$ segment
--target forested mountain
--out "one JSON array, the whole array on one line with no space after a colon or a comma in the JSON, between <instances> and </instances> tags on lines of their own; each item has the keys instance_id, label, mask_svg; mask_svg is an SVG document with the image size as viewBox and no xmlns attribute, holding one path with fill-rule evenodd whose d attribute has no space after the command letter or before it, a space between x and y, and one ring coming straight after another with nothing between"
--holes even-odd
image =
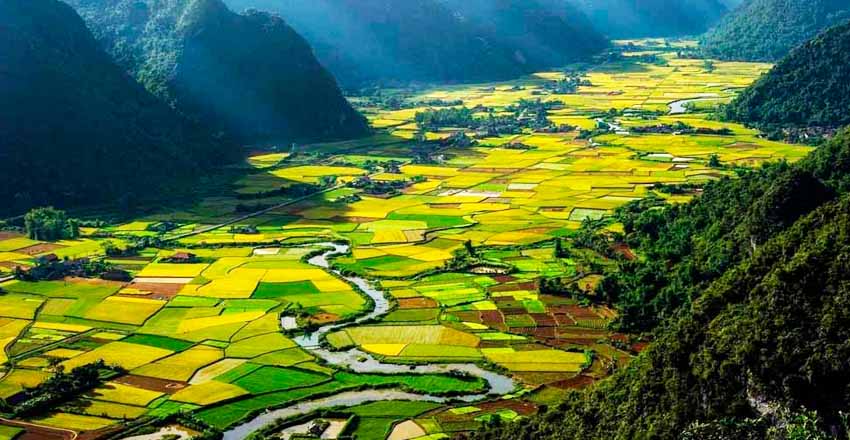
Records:
<instances>
[{"instance_id":1,"label":"forested mountain","mask_svg":"<svg viewBox=\"0 0 850 440\"><path fill-rule=\"evenodd\" d=\"M170 104L184 115L246 143L293 140L309 140L352 137L364 134L368 130L365 120L353 109L342 95L334 79L316 60L308 43L280 18L255 11L242 15L231 12L221 0L68 0L80 13L103 47L148 90Z\"/></svg>"},{"instance_id":2,"label":"forested mountain","mask_svg":"<svg viewBox=\"0 0 850 440\"><path fill-rule=\"evenodd\" d=\"M763 61L775 61L784 57L794 48L815 36L829 27L850 19L850 2L843 0L748 0L739 7L722 19L718 25L702 37L701 46L708 56L723 59Z\"/></svg>"},{"instance_id":3,"label":"forested mountain","mask_svg":"<svg viewBox=\"0 0 850 440\"><path fill-rule=\"evenodd\" d=\"M235 9L254 8L273 11L280 14L312 43L319 58L345 85L357 85L371 82L414 81L467 82L510 79L549 66L587 58L606 47L605 39L588 26L587 21L561 1L549 0L520 1L512 0L462 2L455 0L315 0L307 2L300 0L226 0ZM487 11L477 10L477 6L486 6Z\"/></svg>"},{"instance_id":4,"label":"forested mountain","mask_svg":"<svg viewBox=\"0 0 850 440\"><path fill-rule=\"evenodd\" d=\"M850 124L850 22L832 28L796 49L756 83L738 96L726 109L726 117L765 128L771 126L807 126L838 127Z\"/></svg>"},{"instance_id":5,"label":"forested mountain","mask_svg":"<svg viewBox=\"0 0 850 440\"><path fill-rule=\"evenodd\" d=\"M196 175L197 170L239 157L237 146L213 138L176 114L135 82L101 49L78 15L67 5L56 0L1 0L0 6L0 158L0 211L7 213L19 212L36 204L66 205L96 202L130 193L147 191L178 179Z\"/></svg>"},{"instance_id":6,"label":"forested mountain","mask_svg":"<svg viewBox=\"0 0 850 440\"><path fill-rule=\"evenodd\" d=\"M534 68L542 68L555 66L586 58L590 54L603 50L608 44L605 38L595 30L587 17L576 8L562 0L442 0L455 14L461 21L473 24L480 33L498 44L512 48L519 57Z\"/></svg>"},{"instance_id":7,"label":"forested mountain","mask_svg":"<svg viewBox=\"0 0 850 440\"><path fill-rule=\"evenodd\" d=\"M565 402L523 423L490 426L473 437L481 439L585 439L826 439L845 430L839 413L850 407L850 307L850 194L850 133L844 132L797 165L775 164L738 179L726 179L709 186L704 195L685 206L650 209L645 201L621 212L628 239L646 258L620 264L622 273L606 283L605 293L618 303L647 304L638 310L624 308L624 321L647 329L664 318L649 349L611 378L590 389L572 393Z\"/></svg>"},{"instance_id":8,"label":"forested mountain","mask_svg":"<svg viewBox=\"0 0 850 440\"><path fill-rule=\"evenodd\" d=\"M727 12L727 7L719 0L569 0L588 16L596 28L606 35L612 38L659 37L668 36L697 35L702 33L719 20L722 15Z\"/></svg>"}]
</instances>

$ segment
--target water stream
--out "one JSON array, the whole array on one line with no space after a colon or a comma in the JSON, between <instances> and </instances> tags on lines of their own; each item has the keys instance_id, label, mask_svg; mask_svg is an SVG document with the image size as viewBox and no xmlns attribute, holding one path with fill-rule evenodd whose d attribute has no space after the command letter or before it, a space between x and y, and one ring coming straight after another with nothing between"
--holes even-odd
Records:
<instances>
[{"instance_id":1,"label":"water stream","mask_svg":"<svg viewBox=\"0 0 850 440\"><path fill-rule=\"evenodd\" d=\"M336 271L332 271L337 275L354 284L373 301L374 307L370 312L348 323L326 325L309 334L302 335L293 339L299 346L331 365L360 373L405 374L445 374L453 371L462 372L481 378L489 384L489 394L505 395L515 390L516 385L511 378L482 368L475 364L465 363L410 366L384 363L369 354L357 349L351 349L344 351L332 351L321 347L319 342L324 335L383 316L390 312L390 304L383 292L377 289L366 279L354 276L345 276ZM349 407L375 401L400 400L438 402L447 402L450 398L410 393L397 390L365 390L337 394L332 396L297 403L287 407L266 412L224 433L224 440L242 440L250 434L279 419L307 414L323 408L336 407ZM330 249L328 251L309 259L308 264L331 271L329 258L347 253L350 246L336 243L320 243L311 245ZM486 398L487 394L473 394L462 396L455 396L450 399L472 402ZM283 317L281 324L284 328L292 326L291 318Z\"/></svg>"}]
</instances>

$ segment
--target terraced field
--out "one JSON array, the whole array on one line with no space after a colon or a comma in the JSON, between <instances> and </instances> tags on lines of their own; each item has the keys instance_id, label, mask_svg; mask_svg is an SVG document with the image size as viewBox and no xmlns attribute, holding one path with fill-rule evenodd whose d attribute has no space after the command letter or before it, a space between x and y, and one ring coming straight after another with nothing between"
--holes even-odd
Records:
<instances>
[{"instance_id":1,"label":"terraced field","mask_svg":"<svg viewBox=\"0 0 850 440\"><path fill-rule=\"evenodd\" d=\"M618 258L637 258L629 248L597 249L586 245L586 233L617 232L621 226L604 219L628 202L652 196L677 204L691 199L703 183L734 174L734 167L803 158L809 148L768 141L746 127L715 121L704 111L668 115L670 102L701 98L699 107L728 100L770 66L681 59L661 46L645 48L662 60L650 63L625 58L587 68L576 94L554 94L546 87L565 73L546 72L514 82L384 91L405 105L378 105L376 96L355 98L378 131L369 139L261 152L248 159L243 176L224 192L179 211L160 212L119 225L83 229L84 239L51 243L38 242L14 233L0 233L0 279L43 262L45 256L100 259L132 275L128 282L73 278L34 282L12 279L0 283L0 341L4 348L0 397L11 402L57 373L102 360L124 371L47 412L21 417L46 429L61 428L95 436L159 419L186 424L191 413L192 429L227 430L270 408L283 408L348 391L391 389L429 395L476 395L487 391L484 379L454 374L361 374L324 361L294 341L295 335L338 324L321 342L333 350L357 350L385 364L427 365L474 363L510 375L519 386L511 395L471 403L399 402L362 403L338 410L330 427L368 439L435 439L474 428L496 416L507 419L527 416L570 390L593 383L629 361L646 343L608 329L618 312L592 294L602 272ZM435 107L424 102L460 102L481 117L508 113L520 100L556 101L545 116L562 128L553 133L530 130L494 136L451 126L423 133L415 115ZM372 308L374 302L343 276L355 274L370 279L390 298L391 310L371 322L345 325ZM332 259L334 272L306 262L327 240L351 243L351 253ZM572 293L548 291L540 280L559 279ZM106 241L119 248L139 247L123 256L104 255ZM469 144L452 143L460 131L475 139ZM692 184L687 191L664 191L665 185ZM4 428L0 435L12 436L17 428Z\"/></svg>"}]
</instances>

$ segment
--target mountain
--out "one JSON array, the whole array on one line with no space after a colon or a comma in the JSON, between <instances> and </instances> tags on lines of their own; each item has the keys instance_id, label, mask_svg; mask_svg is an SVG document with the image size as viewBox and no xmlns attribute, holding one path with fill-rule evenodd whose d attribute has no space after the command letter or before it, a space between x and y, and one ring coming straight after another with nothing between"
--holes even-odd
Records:
<instances>
[{"instance_id":1,"label":"mountain","mask_svg":"<svg viewBox=\"0 0 850 440\"><path fill-rule=\"evenodd\" d=\"M575 7L562 0L442 0L445 5L452 10L461 21L473 25L480 33L496 43L513 49L518 56L537 69L561 65L578 60L586 59L588 55L601 51L608 46L607 40L595 30L587 17Z\"/></svg>"},{"instance_id":2,"label":"mountain","mask_svg":"<svg viewBox=\"0 0 850 440\"><path fill-rule=\"evenodd\" d=\"M279 13L312 43L320 60L346 85L357 86L364 83L421 81L426 82L476 82L511 79L542 68L588 58L605 47L607 42L564 4L552 9L546 5L561 3L553 0L534 0L526 2L516 0L472 1L469 7L456 0L253 0L226 0L235 9L258 8ZM508 28L501 28L493 21L485 20L484 11L477 11L477 6L486 6L489 16Z\"/></svg>"},{"instance_id":3,"label":"mountain","mask_svg":"<svg viewBox=\"0 0 850 440\"><path fill-rule=\"evenodd\" d=\"M159 188L182 177L197 175L199 170L238 158L238 151L235 145L208 136L198 127L182 118L136 83L101 49L78 15L67 5L56 0L1 0L0 6L0 159L0 211L7 213L20 212L36 205L53 204L60 206L96 202Z\"/></svg>"},{"instance_id":4,"label":"mountain","mask_svg":"<svg viewBox=\"0 0 850 440\"><path fill-rule=\"evenodd\" d=\"M150 91L189 118L246 143L329 139L355 137L367 133L366 120L354 110L342 95L334 79L317 61L308 43L279 17L254 11L241 15L231 12L221 0L68 0L86 21L100 43L114 59Z\"/></svg>"},{"instance_id":5,"label":"mountain","mask_svg":"<svg viewBox=\"0 0 850 440\"><path fill-rule=\"evenodd\" d=\"M472 438L494 440L533 439L718 439L777 440L847 438L842 413L850 403L850 307L850 194L850 133L845 131L797 165L775 164L737 179L724 179L707 187L704 194L687 205L660 207L645 200L620 213L628 239L645 258L619 265L625 273L606 281L609 295L620 291L638 297L624 300L646 303L646 312L678 295L678 312L670 313L654 332L655 338L646 351L607 380L587 390L572 392L564 401L521 423L493 424Z\"/></svg>"},{"instance_id":6,"label":"mountain","mask_svg":"<svg viewBox=\"0 0 850 440\"><path fill-rule=\"evenodd\" d=\"M783 58L794 48L815 36L827 28L850 19L850 4L845 0L747 0L701 38L702 49L708 56L721 59L763 61L773 62Z\"/></svg>"},{"instance_id":7,"label":"mountain","mask_svg":"<svg viewBox=\"0 0 850 440\"><path fill-rule=\"evenodd\" d=\"M717 0L569 0L590 18L595 27L610 38L664 37L702 34L720 19L728 10L726 4Z\"/></svg>"},{"instance_id":8,"label":"mountain","mask_svg":"<svg viewBox=\"0 0 850 440\"><path fill-rule=\"evenodd\" d=\"M740 94L726 109L726 117L759 126L805 126L838 127L850 124L850 22L830 29L796 49L753 85Z\"/></svg>"}]
</instances>

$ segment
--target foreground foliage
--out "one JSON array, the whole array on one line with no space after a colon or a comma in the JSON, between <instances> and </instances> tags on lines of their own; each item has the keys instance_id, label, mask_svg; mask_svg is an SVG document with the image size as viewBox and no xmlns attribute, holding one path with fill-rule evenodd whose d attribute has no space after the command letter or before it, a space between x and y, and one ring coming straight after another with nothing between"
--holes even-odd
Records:
<instances>
[{"instance_id":1,"label":"foreground foliage","mask_svg":"<svg viewBox=\"0 0 850 440\"><path fill-rule=\"evenodd\" d=\"M849 169L834 166L845 165L850 142L845 132L831 144L797 166L772 167L739 181L722 181L706 191L706 196L683 208L644 213L638 235L653 258L669 243L669 277L660 277L694 296L693 304L671 318L656 332L657 340L643 355L611 379L584 393L574 393L558 407L521 425L496 426L479 434L477 438L498 439L536 438L545 439L676 438L696 422L711 424L703 434L726 435L718 438L819 438L813 422L796 420L787 431L774 429L770 421L783 419L780 413L761 422L749 423L745 420L773 415L771 408L808 409L820 415L827 431L842 430L839 411L848 406L846 373L850 356L847 275L850 271L850 197L830 198L831 188L845 188ZM631 294L669 292L664 286L648 282L645 291ZM763 185L763 197L752 198L746 194ZM694 231L683 230L685 222L698 224ZM814 437L793 437L796 428ZM728 437L730 424L736 426L734 437Z\"/></svg>"},{"instance_id":2,"label":"foreground foliage","mask_svg":"<svg viewBox=\"0 0 850 440\"><path fill-rule=\"evenodd\" d=\"M100 49L80 18L64 3L54 0L11 0L0 3L0 50L4 58L0 81L0 170L0 213L19 213L38 204L76 205L118 198L129 193L159 188L196 177L199 171L234 159L236 150L233 145L207 135L197 126L178 116L132 80Z\"/></svg>"}]
</instances>

